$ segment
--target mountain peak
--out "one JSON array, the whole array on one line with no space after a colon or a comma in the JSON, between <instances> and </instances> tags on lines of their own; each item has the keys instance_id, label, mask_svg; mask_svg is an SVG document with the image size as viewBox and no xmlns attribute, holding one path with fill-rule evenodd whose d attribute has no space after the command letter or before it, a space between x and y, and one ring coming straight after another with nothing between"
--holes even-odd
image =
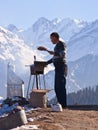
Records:
<instances>
[{"instance_id":1,"label":"mountain peak","mask_svg":"<svg viewBox=\"0 0 98 130\"><path fill-rule=\"evenodd\" d=\"M44 30L48 30L46 29L51 26L51 21L50 21L47 19L43 17L39 18L33 25L34 26L32 26L34 31L38 30L40 30L38 29L42 27Z\"/></svg>"},{"instance_id":2,"label":"mountain peak","mask_svg":"<svg viewBox=\"0 0 98 130\"><path fill-rule=\"evenodd\" d=\"M7 27L8 30L12 32L15 31L19 30L18 29L15 25L11 24L10 23Z\"/></svg>"},{"instance_id":3,"label":"mountain peak","mask_svg":"<svg viewBox=\"0 0 98 130\"><path fill-rule=\"evenodd\" d=\"M38 25L43 24L51 21L49 21L49 20L43 17L41 17L35 22L34 26L38 24Z\"/></svg>"},{"instance_id":4,"label":"mountain peak","mask_svg":"<svg viewBox=\"0 0 98 130\"><path fill-rule=\"evenodd\" d=\"M52 23L55 25L60 22L61 22L61 19L60 18L56 18L52 20Z\"/></svg>"}]
</instances>

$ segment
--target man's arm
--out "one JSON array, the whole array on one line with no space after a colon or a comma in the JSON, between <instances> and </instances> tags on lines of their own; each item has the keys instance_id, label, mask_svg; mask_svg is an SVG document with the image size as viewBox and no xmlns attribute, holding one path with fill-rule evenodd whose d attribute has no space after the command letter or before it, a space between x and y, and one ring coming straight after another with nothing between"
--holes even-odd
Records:
<instances>
[{"instance_id":1,"label":"man's arm","mask_svg":"<svg viewBox=\"0 0 98 130\"><path fill-rule=\"evenodd\" d=\"M52 55L54 55L54 51L51 51L47 50L48 53Z\"/></svg>"}]
</instances>

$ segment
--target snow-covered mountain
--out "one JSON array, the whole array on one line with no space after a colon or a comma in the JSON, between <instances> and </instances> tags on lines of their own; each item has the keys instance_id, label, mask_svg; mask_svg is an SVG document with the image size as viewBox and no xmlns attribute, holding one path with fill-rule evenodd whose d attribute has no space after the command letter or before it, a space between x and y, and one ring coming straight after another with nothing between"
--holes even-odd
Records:
<instances>
[{"instance_id":1,"label":"snow-covered mountain","mask_svg":"<svg viewBox=\"0 0 98 130\"><path fill-rule=\"evenodd\" d=\"M70 62L68 63L69 69L69 73L67 82L68 92L75 91L76 91L83 88L88 87L92 87L98 85L98 68L97 70L98 64L98 55L95 55L89 54L75 61Z\"/></svg>"},{"instance_id":2,"label":"snow-covered mountain","mask_svg":"<svg viewBox=\"0 0 98 130\"><path fill-rule=\"evenodd\" d=\"M12 32L16 32L20 30L14 25L13 24L9 24L7 27L8 30Z\"/></svg>"},{"instance_id":3,"label":"snow-covered mountain","mask_svg":"<svg viewBox=\"0 0 98 130\"><path fill-rule=\"evenodd\" d=\"M9 62L14 62L16 66L16 69L19 65L19 69L23 63L24 65L29 64L33 62L33 56L36 55L34 51L28 46L27 46L25 42L24 44L24 41L20 39L19 38L16 34L14 34L11 32L1 27L0 28L0 60L7 60ZM39 56L38 57L39 59Z\"/></svg>"},{"instance_id":4,"label":"snow-covered mountain","mask_svg":"<svg viewBox=\"0 0 98 130\"><path fill-rule=\"evenodd\" d=\"M78 59L86 55L90 54L94 55L98 55L98 20L97 20L93 22L87 26L78 33L74 35L72 36L74 37L71 37L68 43L68 60L72 60L70 61L74 60L73 61Z\"/></svg>"},{"instance_id":5,"label":"snow-covered mountain","mask_svg":"<svg viewBox=\"0 0 98 130\"><path fill-rule=\"evenodd\" d=\"M80 31L80 32L72 36L69 41L67 45L68 45L67 48L68 48L67 53L68 53L67 58L69 66L69 72L68 83L69 91L76 91L82 88L86 87L91 86L91 87L98 84L98 79L97 81L98 75L98 68L97 70L98 62L98 20L95 21L91 23Z\"/></svg>"},{"instance_id":6,"label":"snow-covered mountain","mask_svg":"<svg viewBox=\"0 0 98 130\"><path fill-rule=\"evenodd\" d=\"M19 75L24 79L29 78L27 78L29 74L29 72L27 76L26 71L30 72L28 71L30 70L25 67L25 65L28 65L33 64L33 58L35 54L38 60L40 59L41 60L40 56L37 55L30 47L25 44L23 40L19 39L17 35L15 34L14 34L6 29L5 29L2 27L0 27L0 69L1 67L0 72L0 90L3 90L1 91L0 91L0 95L5 97L6 93L6 89L7 77L7 67L8 63L10 63L14 65L15 66L15 70L18 75Z\"/></svg>"},{"instance_id":7,"label":"snow-covered mountain","mask_svg":"<svg viewBox=\"0 0 98 130\"><path fill-rule=\"evenodd\" d=\"M63 19L64 20L59 19L55 19L51 21L45 18L39 18L31 27L26 30L18 29L16 26L11 24L5 29L2 27L0 27L0 67L2 68L0 71L0 89L3 87L2 91L0 91L0 96L4 96L5 95L6 85L7 65L9 62L15 65L16 71L17 74L23 79L26 84L25 91L26 89L29 77L29 68L24 66L28 64L33 64L33 58L35 54L37 58L37 60L48 60L51 56L46 52L41 52L36 50L36 49L39 45L43 45L49 48L49 49L53 49L54 47L50 41L50 40L49 36L51 32L56 31L60 34L61 38L65 40L67 44L67 58L69 70L69 73L67 79L67 91L69 92L76 91L82 88L95 85L98 84L97 78L98 76L97 68L98 64L98 35L98 20L95 21L91 23L89 23L79 20L73 20L69 18ZM49 66L46 69L48 73L45 75L46 83L46 87L52 89L54 88L54 73L53 68L55 67ZM53 95L53 91L51 91L52 93Z\"/></svg>"},{"instance_id":8,"label":"snow-covered mountain","mask_svg":"<svg viewBox=\"0 0 98 130\"><path fill-rule=\"evenodd\" d=\"M87 26L88 23L80 20L73 20L69 18L64 19L60 20L62 19L57 19L57 18L51 21L50 21L47 19L43 17L42 17L38 19L31 27L26 30L22 31L18 31L16 32L20 38L24 39L25 42L34 48L35 47L39 45L42 45L43 44L49 47L49 45L48 45L50 41L49 36L51 32L56 31L60 33L63 39L67 39L65 40L68 41L72 35L77 33L81 30L86 26Z\"/></svg>"},{"instance_id":9,"label":"snow-covered mountain","mask_svg":"<svg viewBox=\"0 0 98 130\"><path fill-rule=\"evenodd\" d=\"M62 19L57 19L57 18L51 21L50 21L47 19L42 17L38 19L31 27L26 30L21 31L19 30L15 32L16 31L14 31L19 37L25 41L25 43L31 47L32 47L33 50L36 50L37 47L43 45L50 49L53 49L53 45L51 44L50 37L51 32L56 31L61 35L61 38L65 40L67 45L67 43L72 36L79 32L88 25L88 23L84 21L78 20L73 20L69 18L64 19L60 20ZM45 55L44 56L42 52L43 59L47 59L47 54ZM40 56L40 52L36 52L39 54Z\"/></svg>"}]
</instances>

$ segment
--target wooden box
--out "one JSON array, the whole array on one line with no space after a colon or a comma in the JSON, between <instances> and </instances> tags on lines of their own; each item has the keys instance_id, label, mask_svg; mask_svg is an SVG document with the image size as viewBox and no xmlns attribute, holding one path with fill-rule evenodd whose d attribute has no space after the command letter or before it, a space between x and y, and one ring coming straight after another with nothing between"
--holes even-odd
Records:
<instances>
[{"instance_id":1,"label":"wooden box","mask_svg":"<svg viewBox=\"0 0 98 130\"><path fill-rule=\"evenodd\" d=\"M46 96L47 90L43 89L35 89L31 91L30 96L30 105L33 107L37 107L46 108L47 107L47 103Z\"/></svg>"}]
</instances>

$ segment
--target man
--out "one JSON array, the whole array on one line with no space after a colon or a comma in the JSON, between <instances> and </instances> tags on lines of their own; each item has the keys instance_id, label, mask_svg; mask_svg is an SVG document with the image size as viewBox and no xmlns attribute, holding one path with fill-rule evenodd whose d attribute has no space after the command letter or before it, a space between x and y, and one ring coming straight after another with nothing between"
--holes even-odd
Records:
<instances>
[{"instance_id":1,"label":"man","mask_svg":"<svg viewBox=\"0 0 98 130\"><path fill-rule=\"evenodd\" d=\"M55 85L54 87L58 102L62 105L63 108L67 106L66 99L66 87L65 89L66 83L67 70L66 57L66 47L65 43L59 40L59 34L56 32L54 32L50 34L50 38L52 43L56 45L55 46L54 51L50 51L43 47L39 48L39 49L43 50L42 49L47 51L49 54L53 55L53 58L49 59L51 60L48 60L47 64L53 63L55 68Z\"/></svg>"}]
</instances>

